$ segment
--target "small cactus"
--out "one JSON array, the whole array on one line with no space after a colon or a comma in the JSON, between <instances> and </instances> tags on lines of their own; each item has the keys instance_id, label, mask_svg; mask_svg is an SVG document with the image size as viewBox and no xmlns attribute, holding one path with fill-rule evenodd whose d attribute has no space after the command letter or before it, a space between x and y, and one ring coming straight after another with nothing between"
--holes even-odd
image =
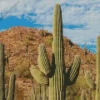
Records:
<instances>
[{"instance_id":1,"label":"small cactus","mask_svg":"<svg viewBox=\"0 0 100 100\"><path fill-rule=\"evenodd\" d=\"M86 100L85 90L82 90L81 93L81 100Z\"/></svg>"},{"instance_id":2,"label":"small cactus","mask_svg":"<svg viewBox=\"0 0 100 100\"><path fill-rule=\"evenodd\" d=\"M9 84L9 89L8 93L7 100L14 100L15 87L15 81L16 77L15 74L11 74Z\"/></svg>"},{"instance_id":3,"label":"small cactus","mask_svg":"<svg viewBox=\"0 0 100 100\"><path fill-rule=\"evenodd\" d=\"M90 74L87 70L85 73L85 75L86 81L88 85L91 89L94 89L95 88L95 84L91 77L90 78Z\"/></svg>"}]
</instances>

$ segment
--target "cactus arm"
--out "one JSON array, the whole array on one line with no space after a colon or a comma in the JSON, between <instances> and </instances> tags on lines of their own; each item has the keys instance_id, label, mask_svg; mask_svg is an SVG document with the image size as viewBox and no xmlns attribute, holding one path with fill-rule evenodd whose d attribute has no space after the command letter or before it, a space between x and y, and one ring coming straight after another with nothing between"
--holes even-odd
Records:
<instances>
[{"instance_id":1,"label":"cactus arm","mask_svg":"<svg viewBox=\"0 0 100 100\"><path fill-rule=\"evenodd\" d=\"M1 42L0 45L0 100L4 100L5 98L5 86L4 83L5 85L4 78L4 67L5 69L4 62L4 46Z\"/></svg>"},{"instance_id":2,"label":"cactus arm","mask_svg":"<svg viewBox=\"0 0 100 100\"><path fill-rule=\"evenodd\" d=\"M73 63L71 67L69 78L70 82L74 82L72 81L76 80L77 76L79 72L80 66L81 61L80 56L76 55L74 59Z\"/></svg>"},{"instance_id":3,"label":"cactus arm","mask_svg":"<svg viewBox=\"0 0 100 100\"><path fill-rule=\"evenodd\" d=\"M14 100L15 87L15 81L16 77L15 74L11 74L9 84L9 89L8 93L7 100Z\"/></svg>"},{"instance_id":4,"label":"cactus arm","mask_svg":"<svg viewBox=\"0 0 100 100\"><path fill-rule=\"evenodd\" d=\"M38 63L41 73L42 72L46 75L48 75L50 72L50 65L49 61L46 50L44 44L40 44L39 46L39 50Z\"/></svg>"},{"instance_id":5,"label":"cactus arm","mask_svg":"<svg viewBox=\"0 0 100 100\"><path fill-rule=\"evenodd\" d=\"M31 74L34 78L39 84L48 84L48 79L37 67L33 66L29 68L31 69L30 70Z\"/></svg>"},{"instance_id":6,"label":"cactus arm","mask_svg":"<svg viewBox=\"0 0 100 100\"><path fill-rule=\"evenodd\" d=\"M32 90L31 100L36 100L36 96L35 89L33 87Z\"/></svg>"}]
</instances>

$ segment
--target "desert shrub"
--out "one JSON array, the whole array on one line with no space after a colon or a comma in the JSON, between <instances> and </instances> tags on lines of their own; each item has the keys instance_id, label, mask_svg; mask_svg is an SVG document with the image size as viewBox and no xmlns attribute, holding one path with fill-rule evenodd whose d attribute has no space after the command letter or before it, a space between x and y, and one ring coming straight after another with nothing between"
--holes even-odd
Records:
<instances>
[{"instance_id":1,"label":"desert shrub","mask_svg":"<svg viewBox=\"0 0 100 100\"><path fill-rule=\"evenodd\" d=\"M17 75L17 76L21 77L25 77L29 78L31 75L30 76L29 66L29 62L30 64L29 60L23 58L23 59L18 60L16 63L17 64L14 70Z\"/></svg>"},{"instance_id":2,"label":"desert shrub","mask_svg":"<svg viewBox=\"0 0 100 100\"><path fill-rule=\"evenodd\" d=\"M29 40L33 40L33 33L28 33L25 37L25 39Z\"/></svg>"},{"instance_id":3,"label":"desert shrub","mask_svg":"<svg viewBox=\"0 0 100 100\"><path fill-rule=\"evenodd\" d=\"M53 41L52 37L48 36L50 37L48 37L44 39L44 43L49 46L53 45L52 44L52 39Z\"/></svg>"},{"instance_id":4,"label":"desert shrub","mask_svg":"<svg viewBox=\"0 0 100 100\"><path fill-rule=\"evenodd\" d=\"M40 33L41 36L46 36L48 32L47 30L41 30Z\"/></svg>"},{"instance_id":5,"label":"desert shrub","mask_svg":"<svg viewBox=\"0 0 100 100\"><path fill-rule=\"evenodd\" d=\"M23 94L24 90L22 89L20 89L16 84L15 95L15 100L23 100L24 96L24 92Z\"/></svg>"}]
</instances>

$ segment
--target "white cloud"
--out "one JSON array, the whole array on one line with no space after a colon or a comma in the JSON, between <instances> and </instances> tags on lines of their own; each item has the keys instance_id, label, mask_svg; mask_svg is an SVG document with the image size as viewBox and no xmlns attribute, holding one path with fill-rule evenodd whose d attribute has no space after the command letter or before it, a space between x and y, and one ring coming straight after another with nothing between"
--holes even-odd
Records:
<instances>
[{"instance_id":1,"label":"white cloud","mask_svg":"<svg viewBox=\"0 0 100 100\"><path fill-rule=\"evenodd\" d=\"M50 25L52 25L52 17L54 5L57 3L60 3L62 7L63 15L63 24L66 25L82 25L85 27L72 29L64 28L64 35L68 37L74 42L80 44L84 43L86 40L89 43L91 43L91 39L95 40L96 37L99 33L100 35L100 0L19 0L19 4L14 7L6 16L17 16L19 18L23 15L25 15L26 18L36 22L36 24L41 24L45 25L44 27L50 31L52 31L51 27L47 26ZM18 0L0 0L0 12L4 13L10 9ZM34 15L32 15L28 14L30 13Z\"/></svg>"}]
</instances>

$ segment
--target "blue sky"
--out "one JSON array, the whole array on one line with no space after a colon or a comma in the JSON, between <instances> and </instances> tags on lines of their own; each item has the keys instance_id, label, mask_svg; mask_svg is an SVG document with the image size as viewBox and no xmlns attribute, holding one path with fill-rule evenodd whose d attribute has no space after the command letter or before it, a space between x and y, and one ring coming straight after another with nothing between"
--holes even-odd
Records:
<instances>
[{"instance_id":1,"label":"blue sky","mask_svg":"<svg viewBox=\"0 0 100 100\"><path fill-rule=\"evenodd\" d=\"M16 26L21 26L30 27L34 28L45 29L51 32L52 32L52 28L53 12L54 5L59 2L62 8L63 22L63 30L64 30L63 34L70 39L75 43L83 47L84 43L86 42L88 46L89 50L95 52L95 46L96 38L100 33L100 0L0 0L0 31L3 31L11 27Z\"/></svg>"}]
</instances>

